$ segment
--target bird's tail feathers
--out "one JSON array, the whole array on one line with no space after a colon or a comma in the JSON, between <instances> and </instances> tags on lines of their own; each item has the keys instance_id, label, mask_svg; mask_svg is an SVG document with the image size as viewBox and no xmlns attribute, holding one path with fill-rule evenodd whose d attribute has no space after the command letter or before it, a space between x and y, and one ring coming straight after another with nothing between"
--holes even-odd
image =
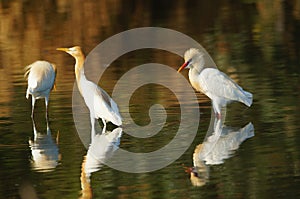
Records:
<instances>
[{"instance_id":1,"label":"bird's tail feathers","mask_svg":"<svg viewBox=\"0 0 300 199\"><path fill-rule=\"evenodd\" d=\"M243 103L249 107L252 105L253 100L253 96L250 92L244 91L245 97L243 100Z\"/></svg>"},{"instance_id":2,"label":"bird's tail feathers","mask_svg":"<svg viewBox=\"0 0 300 199\"><path fill-rule=\"evenodd\" d=\"M122 118L119 112L118 106L117 105L114 101L114 100L111 99L110 101L112 109L111 116L112 114L112 121L111 119L112 123L113 123L118 126L121 126L122 124Z\"/></svg>"},{"instance_id":3,"label":"bird's tail feathers","mask_svg":"<svg viewBox=\"0 0 300 199\"><path fill-rule=\"evenodd\" d=\"M110 121L114 124L118 126L121 126L122 124L122 119L120 115L115 113L112 113L112 117Z\"/></svg>"},{"instance_id":4,"label":"bird's tail feathers","mask_svg":"<svg viewBox=\"0 0 300 199\"><path fill-rule=\"evenodd\" d=\"M26 66L24 69L25 71L24 76L27 80L28 78L28 76L30 72L32 66L30 65Z\"/></svg>"},{"instance_id":5,"label":"bird's tail feathers","mask_svg":"<svg viewBox=\"0 0 300 199\"><path fill-rule=\"evenodd\" d=\"M246 126L242 128L241 132L243 132L247 133L245 139L249 138L254 136L254 127L252 123L251 122L246 125Z\"/></svg>"},{"instance_id":6,"label":"bird's tail feathers","mask_svg":"<svg viewBox=\"0 0 300 199\"><path fill-rule=\"evenodd\" d=\"M30 98L29 97L29 90L27 88L26 95L26 99Z\"/></svg>"}]
</instances>

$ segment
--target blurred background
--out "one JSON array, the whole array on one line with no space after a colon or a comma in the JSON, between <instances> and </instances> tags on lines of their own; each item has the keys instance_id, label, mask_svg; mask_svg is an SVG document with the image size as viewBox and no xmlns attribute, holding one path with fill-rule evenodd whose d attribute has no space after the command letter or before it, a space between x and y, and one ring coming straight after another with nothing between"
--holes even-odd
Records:
<instances>
[{"instance_id":1,"label":"blurred background","mask_svg":"<svg viewBox=\"0 0 300 199\"><path fill-rule=\"evenodd\" d=\"M300 118L300 65L300 0L226 0L198 1L194 0L176 1L143 0L145 1L105 0L94 1L64 0L0 0L0 190L0 198L91 198L91 192L94 198L295 198L300 197ZM74 71L74 60L70 56L54 50L58 47L69 47L80 44L86 54L104 40L116 34L129 29L150 26L168 28L184 33L199 42L209 53L220 69L254 95L253 107L247 108L240 104L233 104L228 107L225 124L239 131L250 122L253 124L253 134L242 143L230 137L227 144L238 142L237 147L229 147L228 156L221 164L213 165L204 164L205 175L197 176L205 178L204 182L196 186L183 166L192 167L196 164L193 154L197 152L197 146L202 143L209 128L211 119L211 109L210 100L201 93L197 93L200 108L201 118L197 136L188 150L176 161L167 167L154 172L142 174L131 174L117 171L106 166L97 166L98 170L89 175L83 173L87 151L77 135L72 116L72 92L75 78ZM46 167L34 161L34 151L30 144L34 134L33 123L30 118L31 102L25 98L25 94L27 83L24 77L24 67L37 60L46 60L57 65L56 90L50 96L49 112L51 135L46 139L48 143L42 154L46 150L55 151L55 158L44 157L49 163ZM176 133L180 120L180 107L171 91L158 85L150 85L139 88L132 97L130 110L136 123L142 125L149 123L148 109L154 103L163 104L168 114L167 123L159 134L148 140L134 139L124 132L120 140L120 147L133 151L153 151L167 144ZM98 83L110 94L116 81L128 70L138 65L151 62L162 63L176 69L184 62L181 57L164 51L152 49L145 49L128 53L115 60ZM47 127L44 116L44 102L40 99L36 105L35 127L43 135L47 135ZM182 73L187 78L187 70ZM169 79L175 83L177 79Z\"/></svg>"}]
</instances>

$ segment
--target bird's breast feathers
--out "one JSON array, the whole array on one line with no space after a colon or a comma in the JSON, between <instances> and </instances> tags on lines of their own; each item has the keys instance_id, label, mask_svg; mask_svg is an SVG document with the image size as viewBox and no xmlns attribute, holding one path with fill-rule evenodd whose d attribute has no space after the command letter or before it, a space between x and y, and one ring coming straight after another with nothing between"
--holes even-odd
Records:
<instances>
[{"instance_id":1,"label":"bird's breast feathers","mask_svg":"<svg viewBox=\"0 0 300 199\"><path fill-rule=\"evenodd\" d=\"M191 84L194 89L201 92L205 94L206 92L206 91L202 86L200 82L200 75L196 70L190 69L189 74L189 79Z\"/></svg>"},{"instance_id":2,"label":"bird's breast feathers","mask_svg":"<svg viewBox=\"0 0 300 199\"><path fill-rule=\"evenodd\" d=\"M199 82L200 81L192 81L191 79L190 83L191 81L191 84L195 90L199 91L200 92L205 93L205 89L204 91Z\"/></svg>"}]
</instances>

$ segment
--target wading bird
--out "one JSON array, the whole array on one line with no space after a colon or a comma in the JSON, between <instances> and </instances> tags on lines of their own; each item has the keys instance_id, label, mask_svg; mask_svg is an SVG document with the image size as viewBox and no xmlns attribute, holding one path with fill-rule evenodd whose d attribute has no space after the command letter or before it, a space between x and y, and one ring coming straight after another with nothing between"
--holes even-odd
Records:
<instances>
[{"instance_id":1,"label":"wading bird","mask_svg":"<svg viewBox=\"0 0 300 199\"><path fill-rule=\"evenodd\" d=\"M83 98L90 112L90 116L92 131L92 135L95 135L95 119L101 118L104 125L109 121L118 126L122 125L122 119L117 105L109 95L101 88L96 84L86 79L84 72L84 65L85 57L80 47L78 46L68 48L57 48L57 50L63 51L69 54L74 57L76 61L75 66L75 72L77 84L79 91Z\"/></svg>"},{"instance_id":2,"label":"wading bird","mask_svg":"<svg viewBox=\"0 0 300 199\"><path fill-rule=\"evenodd\" d=\"M48 109L49 97L51 90L55 87L56 69L55 65L50 63L46 61L36 61L30 65L25 68L26 71L24 76L27 77L28 82L28 86L26 94L26 98L28 99L30 94L32 97L32 108L31 117L33 117L34 112L34 108L36 99L43 98L45 98L46 114L46 118L48 118Z\"/></svg>"},{"instance_id":3,"label":"wading bird","mask_svg":"<svg viewBox=\"0 0 300 199\"><path fill-rule=\"evenodd\" d=\"M205 68L204 54L197 49L191 48L185 52L184 56L185 62L178 70L178 73L185 68L189 68L189 79L192 85L196 90L201 92L208 96L212 101L213 108L215 113L218 118L221 118L221 108L225 106L229 103L233 101L238 101L243 103L247 106L250 107L252 103L252 94L244 90L236 83L229 77L224 73L215 68Z\"/></svg>"}]
</instances>

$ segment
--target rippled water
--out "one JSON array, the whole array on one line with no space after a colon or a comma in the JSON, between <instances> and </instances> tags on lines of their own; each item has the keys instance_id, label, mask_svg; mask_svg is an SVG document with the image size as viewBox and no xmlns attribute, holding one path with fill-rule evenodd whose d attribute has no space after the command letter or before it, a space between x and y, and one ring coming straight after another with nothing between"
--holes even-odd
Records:
<instances>
[{"instance_id":1,"label":"rippled water","mask_svg":"<svg viewBox=\"0 0 300 199\"><path fill-rule=\"evenodd\" d=\"M271 2L264 0L227 2L229 1L148 1L132 2L115 0L111 1L46 1L0 1L0 165L0 198L90 198L92 192L94 198L300 198L300 152L299 63L299 47L300 3L276 0ZM249 108L237 103L228 106L225 120L220 122L211 117L211 103L204 95L197 93L201 115L197 135L188 149L176 161L157 171L146 173L128 173L116 170L100 163L101 158L111 158L119 148L134 152L149 152L154 151L168 144L175 136L180 123L180 106L174 94L163 86L152 84L141 87L134 93L130 100L130 112L133 119L138 125L146 125L150 122L149 109L154 103L164 105L168 117L160 132L154 136L146 139L132 137L126 130L104 133L95 138L89 149L85 147L75 128L72 111L72 94L75 76L73 70L74 59L67 55L54 50L58 47L80 45L87 54L102 41L130 28L154 26L174 29L190 36L204 46L221 70L228 74L246 90L254 94L254 104ZM41 99L36 103L35 122L36 130L41 133L38 142L43 143L50 155L41 164L33 157L39 148L34 143L34 129L30 116L31 102L25 98L26 83L23 67L41 58L56 63L58 71L57 80L57 90L51 93L49 109L49 130L47 135L47 126L44 116L44 103ZM105 72L98 85L111 94L115 84L127 71L139 65L147 63L157 63L164 64L176 69L183 63L182 58L166 51L151 49L145 49L128 53L118 58ZM168 77L159 76L159 70L156 75L181 88L185 88L172 76ZM191 110L197 109L186 95L186 102ZM114 147L104 147L111 142L104 142L103 136L108 136ZM194 118L189 118L190 126L198 123ZM136 166L154 163L139 161ZM184 171L193 168L192 176ZM186 136L189 136L190 129L186 128ZM187 70L181 73L187 78ZM84 142L91 142L88 137ZM158 112L156 117L162 117ZM91 154L98 154L94 158Z\"/></svg>"}]
</instances>

